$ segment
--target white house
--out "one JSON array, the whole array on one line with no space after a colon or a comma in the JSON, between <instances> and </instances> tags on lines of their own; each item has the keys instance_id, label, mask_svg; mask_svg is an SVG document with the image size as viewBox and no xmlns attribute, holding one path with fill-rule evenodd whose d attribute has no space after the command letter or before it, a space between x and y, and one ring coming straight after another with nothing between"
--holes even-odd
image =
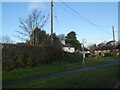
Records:
<instances>
[{"instance_id":1,"label":"white house","mask_svg":"<svg viewBox=\"0 0 120 90\"><path fill-rule=\"evenodd\" d=\"M75 48L73 47L69 44L65 44L63 47L63 50L66 52L74 53L75 52Z\"/></svg>"},{"instance_id":2,"label":"white house","mask_svg":"<svg viewBox=\"0 0 120 90\"><path fill-rule=\"evenodd\" d=\"M63 44L63 49L65 52L74 53L75 52L75 48L70 44L65 44L65 40L61 40L62 46Z\"/></svg>"}]
</instances>

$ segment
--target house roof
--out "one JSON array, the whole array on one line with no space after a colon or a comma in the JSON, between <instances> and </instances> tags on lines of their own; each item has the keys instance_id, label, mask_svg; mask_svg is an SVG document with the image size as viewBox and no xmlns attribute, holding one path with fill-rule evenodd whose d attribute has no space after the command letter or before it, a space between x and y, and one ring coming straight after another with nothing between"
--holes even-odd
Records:
<instances>
[{"instance_id":1,"label":"house roof","mask_svg":"<svg viewBox=\"0 0 120 90\"><path fill-rule=\"evenodd\" d=\"M84 47L84 51L90 51L90 50ZM82 51L82 48L79 50Z\"/></svg>"},{"instance_id":2,"label":"house roof","mask_svg":"<svg viewBox=\"0 0 120 90\"><path fill-rule=\"evenodd\" d=\"M110 45L104 45L106 46L101 46L95 49L96 51L101 50L110 50L114 49L114 47Z\"/></svg>"},{"instance_id":3,"label":"house roof","mask_svg":"<svg viewBox=\"0 0 120 90\"><path fill-rule=\"evenodd\" d=\"M84 51L90 51L90 50L84 47Z\"/></svg>"},{"instance_id":4,"label":"house roof","mask_svg":"<svg viewBox=\"0 0 120 90\"><path fill-rule=\"evenodd\" d=\"M66 45L62 45L65 47L74 47L70 44L64 44Z\"/></svg>"},{"instance_id":5,"label":"house roof","mask_svg":"<svg viewBox=\"0 0 120 90\"><path fill-rule=\"evenodd\" d=\"M120 43L116 48L116 49L120 49Z\"/></svg>"}]
</instances>

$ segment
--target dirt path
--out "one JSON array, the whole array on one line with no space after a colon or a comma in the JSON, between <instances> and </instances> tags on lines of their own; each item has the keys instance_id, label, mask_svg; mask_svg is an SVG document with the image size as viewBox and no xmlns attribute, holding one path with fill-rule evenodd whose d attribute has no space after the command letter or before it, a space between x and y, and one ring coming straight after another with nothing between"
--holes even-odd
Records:
<instances>
[{"instance_id":1,"label":"dirt path","mask_svg":"<svg viewBox=\"0 0 120 90\"><path fill-rule=\"evenodd\" d=\"M43 75L45 76L41 75L33 76L32 77L19 79L13 80L3 81L2 83L2 87L5 88L6 88L11 85L22 83L28 82L32 81L39 80L47 78L52 77L63 75L71 74L76 73L78 73L82 71L91 70L99 68L102 68L112 66L119 65L120 67L120 61L119 63L117 62L114 63L104 64L92 67L87 68L83 68L72 70L61 72L54 73Z\"/></svg>"}]
</instances>

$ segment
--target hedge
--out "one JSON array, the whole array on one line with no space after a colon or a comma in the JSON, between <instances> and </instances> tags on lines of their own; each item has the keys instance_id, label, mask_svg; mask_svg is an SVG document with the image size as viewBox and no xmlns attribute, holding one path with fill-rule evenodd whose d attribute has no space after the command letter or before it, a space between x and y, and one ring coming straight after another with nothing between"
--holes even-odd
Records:
<instances>
[{"instance_id":1,"label":"hedge","mask_svg":"<svg viewBox=\"0 0 120 90\"><path fill-rule=\"evenodd\" d=\"M69 61L75 61L82 60L82 54L78 53L80 52L72 53L64 52L64 58L65 56L64 60Z\"/></svg>"},{"instance_id":2,"label":"hedge","mask_svg":"<svg viewBox=\"0 0 120 90\"><path fill-rule=\"evenodd\" d=\"M53 62L59 60L63 60L63 52L61 48L59 47L46 46L44 47L38 46L22 45L18 45L16 44L12 45L12 44L8 45L10 44L6 45L7 44L3 45L2 54L2 69L5 70L12 70L16 68L31 67L32 67L44 64Z\"/></svg>"}]
</instances>

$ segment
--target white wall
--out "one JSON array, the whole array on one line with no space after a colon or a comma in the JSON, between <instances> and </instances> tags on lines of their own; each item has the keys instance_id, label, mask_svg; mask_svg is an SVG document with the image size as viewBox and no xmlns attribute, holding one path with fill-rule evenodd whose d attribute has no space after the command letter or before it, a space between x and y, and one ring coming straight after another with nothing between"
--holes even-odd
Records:
<instances>
[{"instance_id":1,"label":"white wall","mask_svg":"<svg viewBox=\"0 0 120 90\"><path fill-rule=\"evenodd\" d=\"M75 48L73 47L63 47L63 50L66 52L74 53L75 52Z\"/></svg>"},{"instance_id":2,"label":"white wall","mask_svg":"<svg viewBox=\"0 0 120 90\"><path fill-rule=\"evenodd\" d=\"M64 46L65 44L65 40L61 40L61 42Z\"/></svg>"}]
</instances>

